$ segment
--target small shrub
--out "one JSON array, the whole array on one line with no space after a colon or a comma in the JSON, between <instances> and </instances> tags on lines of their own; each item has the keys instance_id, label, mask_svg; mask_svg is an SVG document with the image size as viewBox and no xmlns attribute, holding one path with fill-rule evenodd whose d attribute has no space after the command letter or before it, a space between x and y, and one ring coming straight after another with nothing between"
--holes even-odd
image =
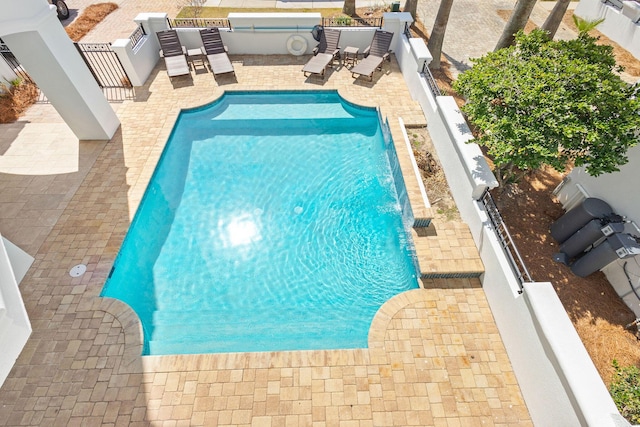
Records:
<instances>
[{"instance_id":1,"label":"small shrub","mask_svg":"<svg viewBox=\"0 0 640 427\"><path fill-rule=\"evenodd\" d=\"M340 16L335 19L335 22L337 26L350 26L351 24L351 18L347 16Z\"/></svg>"},{"instance_id":2,"label":"small shrub","mask_svg":"<svg viewBox=\"0 0 640 427\"><path fill-rule=\"evenodd\" d=\"M621 414L632 424L640 424L640 369L636 366L620 367L615 359L612 364L615 370L614 376L610 386L609 390L617 407Z\"/></svg>"},{"instance_id":3,"label":"small shrub","mask_svg":"<svg viewBox=\"0 0 640 427\"><path fill-rule=\"evenodd\" d=\"M68 35L72 41L77 42L87 34L108 15L113 11L118 8L118 5L114 3L99 3L88 6L78 18L77 18L69 25L65 29Z\"/></svg>"},{"instance_id":4,"label":"small shrub","mask_svg":"<svg viewBox=\"0 0 640 427\"><path fill-rule=\"evenodd\" d=\"M0 93L0 123L13 123L38 99L38 89L32 82L17 79L10 82L10 86L3 85L4 92Z\"/></svg>"}]
</instances>

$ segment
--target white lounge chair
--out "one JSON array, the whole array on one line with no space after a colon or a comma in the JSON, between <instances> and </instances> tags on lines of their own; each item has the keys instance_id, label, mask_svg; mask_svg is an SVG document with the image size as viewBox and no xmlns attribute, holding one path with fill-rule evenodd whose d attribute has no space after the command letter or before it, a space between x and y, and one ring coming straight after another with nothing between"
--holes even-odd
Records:
<instances>
[{"instance_id":1,"label":"white lounge chair","mask_svg":"<svg viewBox=\"0 0 640 427\"><path fill-rule=\"evenodd\" d=\"M164 30L156 33L161 49L160 54L164 59L169 78L177 76L190 74L190 70L185 53L184 49L181 45L176 31L171 29L169 30Z\"/></svg>"}]
</instances>

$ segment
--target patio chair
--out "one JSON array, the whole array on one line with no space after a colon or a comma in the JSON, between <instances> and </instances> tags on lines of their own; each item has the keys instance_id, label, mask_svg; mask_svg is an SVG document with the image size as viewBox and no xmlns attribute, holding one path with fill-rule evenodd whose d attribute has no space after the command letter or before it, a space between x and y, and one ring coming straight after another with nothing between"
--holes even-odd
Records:
<instances>
[{"instance_id":1,"label":"patio chair","mask_svg":"<svg viewBox=\"0 0 640 427\"><path fill-rule=\"evenodd\" d=\"M190 74L190 70L185 53L185 50L181 44L176 31L171 29L158 32L156 34L161 47L160 56L164 58L167 71L170 78L177 76Z\"/></svg>"},{"instance_id":2,"label":"patio chair","mask_svg":"<svg viewBox=\"0 0 640 427\"><path fill-rule=\"evenodd\" d=\"M200 34L203 44L203 52L206 56L213 74L235 73L233 66L228 56L226 46L224 45L218 28L214 27L200 30Z\"/></svg>"},{"instance_id":3,"label":"patio chair","mask_svg":"<svg viewBox=\"0 0 640 427\"><path fill-rule=\"evenodd\" d=\"M390 61L390 51L389 49L394 33L382 30L376 30L370 46L365 49L364 54L365 58L351 69L353 79L358 77L355 75L364 75L369 77L371 82L373 79L373 73L378 69L382 70L382 64L385 59Z\"/></svg>"},{"instance_id":4,"label":"patio chair","mask_svg":"<svg viewBox=\"0 0 640 427\"><path fill-rule=\"evenodd\" d=\"M311 58L305 65L302 70L305 76L316 74L320 75L324 79L326 69L330 66L334 59L334 55L330 53L319 53L316 55L311 57Z\"/></svg>"},{"instance_id":5,"label":"patio chair","mask_svg":"<svg viewBox=\"0 0 640 427\"><path fill-rule=\"evenodd\" d=\"M313 54L314 56L320 53L325 53L332 54L334 59L339 60L340 58L340 50L339 41L341 33L341 30L333 28L324 28L320 35L319 43L313 50Z\"/></svg>"}]
</instances>

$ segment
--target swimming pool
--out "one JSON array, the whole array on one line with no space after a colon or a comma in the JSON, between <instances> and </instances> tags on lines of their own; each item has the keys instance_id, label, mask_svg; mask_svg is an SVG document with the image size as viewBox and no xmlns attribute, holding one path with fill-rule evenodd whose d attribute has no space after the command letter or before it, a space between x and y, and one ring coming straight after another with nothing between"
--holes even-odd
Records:
<instances>
[{"instance_id":1,"label":"swimming pool","mask_svg":"<svg viewBox=\"0 0 640 427\"><path fill-rule=\"evenodd\" d=\"M406 231L411 214L392 143L385 135L377 110L347 103L334 91L292 92L228 92L216 102L180 114L128 232L101 295L120 299L132 307L140 318L144 333L144 355L322 349L366 348L369 325L381 304L400 292L418 287L410 238Z\"/></svg>"}]
</instances>

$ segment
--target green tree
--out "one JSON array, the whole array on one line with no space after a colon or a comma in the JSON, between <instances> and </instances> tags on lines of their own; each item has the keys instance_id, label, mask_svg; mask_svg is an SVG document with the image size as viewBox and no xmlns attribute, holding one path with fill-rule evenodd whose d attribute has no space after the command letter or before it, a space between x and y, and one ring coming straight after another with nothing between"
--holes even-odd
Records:
<instances>
[{"instance_id":1,"label":"green tree","mask_svg":"<svg viewBox=\"0 0 640 427\"><path fill-rule=\"evenodd\" d=\"M479 132L475 142L486 147L496 166L496 178L503 183L505 179L517 179L516 171L525 172L548 164L561 172L569 164L585 167L587 172L593 176L618 170L618 166L627 163L627 149L638 143L640 124L640 89L637 85L631 86L620 79L611 46L596 44L596 39L583 32L576 39L565 41L551 41L544 30L534 30L531 34L517 33L515 45L473 60L475 66L462 74L454 84L454 89L468 100L462 109Z\"/></svg>"},{"instance_id":2,"label":"green tree","mask_svg":"<svg viewBox=\"0 0 640 427\"><path fill-rule=\"evenodd\" d=\"M443 42L446 30L451 9L453 4L453 0L441 0L440 4L431 34L428 41L427 47L434 58L428 66L432 69L440 69L441 57Z\"/></svg>"},{"instance_id":3,"label":"green tree","mask_svg":"<svg viewBox=\"0 0 640 427\"><path fill-rule=\"evenodd\" d=\"M515 36L518 31L523 30L535 5L536 0L518 0L511 15L495 48L495 51L512 45L515 40Z\"/></svg>"}]
</instances>

